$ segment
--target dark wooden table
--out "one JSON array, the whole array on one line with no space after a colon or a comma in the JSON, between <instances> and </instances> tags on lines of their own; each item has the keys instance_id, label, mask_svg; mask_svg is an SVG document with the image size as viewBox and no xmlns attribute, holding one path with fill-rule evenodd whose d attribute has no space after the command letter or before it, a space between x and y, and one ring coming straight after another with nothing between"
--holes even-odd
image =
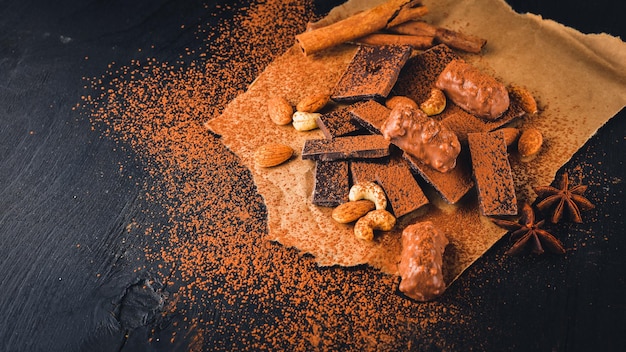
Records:
<instances>
[{"instance_id":1,"label":"dark wooden table","mask_svg":"<svg viewBox=\"0 0 626 352\"><path fill-rule=\"evenodd\" d=\"M109 138L104 138L85 114L75 108L85 93L83 77L98 77L112 61L127 64L133 59L156 57L163 61L176 61L180 53L198 43L192 28L213 21L214 3L204 7L201 1L0 0L0 291L0 351L187 350L192 339L178 324L197 311L161 316L158 299L162 286L142 291L142 282L150 279L151 268L162 271L146 259L141 250L150 244L146 236L129 236L128 224L154 221L159 215L146 215L151 206L141 196L146 176L140 161ZM605 125L561 170L582 173L596 208L584 215L588 221L581 225L561 224L555 230L567 247L577 249L565 257L541 257L503 258L509 243L501 241L472 266L449 293L449 300L465 299L456 309L480 317L473 326L449 327L430 340L412 344L414 349L439 350L452 346L467 350L626 351L626 234L624 228L625 189L626 111L622 111ZM584 2L532 1L510 1L518 11L539 13L585 32L605 32L625 37L619 1ZM337 1L317 5L319 14L329 10ZM236 341L236 336L212 336L214 340ZM167 343L174 332L181 336L173 346ZM219 1L224 5L242 6L236 1ZM228 82L242 88L250 82ZM127 314L122 318L120 311L125 305Z\"/></svg>"}]
</instances>

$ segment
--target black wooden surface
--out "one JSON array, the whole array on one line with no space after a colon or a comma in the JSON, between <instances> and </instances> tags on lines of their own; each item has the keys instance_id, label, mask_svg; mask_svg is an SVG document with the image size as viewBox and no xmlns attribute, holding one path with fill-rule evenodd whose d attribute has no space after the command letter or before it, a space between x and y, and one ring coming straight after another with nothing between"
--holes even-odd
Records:
<instances>
[{"instance_id":1,"label":"black wooden surface","mask_svg":"<svg viewBox=\"0 0 626 352\"><path fill-rule=\"evenodd\" d=\"M145 350L182 350L186 343L174 347L159 339L177 329L174 325L159 327L157 335L149 335L153 326L143 326L140 320L158 312L158 286L154 290L141 288L146 276L132 269L145 264L142 251L148 238L129 234L125 227L132 221L158 222L158 215L146 215L140 194L144 177L141 165L130 152L120 151L114 141L93 130L89 118L72 109L84 93L84 77L99 76L111 62L124 62L150 56L173 61L197 40L193 32L194 25L216 20L207 15L217 3L209 2L206 8L201 1L0 0L0 299L0 351ZM557 230L568 247L577 247L576 253L567 257L501 259L508 243L501 241L473 266L449 295L469 294L480 298L464 308L477 312L482 319L474 329L488 331L475 336L494 336L492 345L482 341L464 342L467 347L480 350L482 345L499 350L626 351L626 236L624 228L624 167L626 144L626 111L622 111L595 135L562 170L569 171L582 167L592 200L598 205L584 217L598 219L578 226L559 225ZM618 2L607 2L511 1L518 11L539 13L586 32L605 32L625 36ZM454 340L466 332L451 327L448 338ZM317 7L322 14L336 3L322 3ZM133 300L145 306L137 312L132 311Z\"/></svg>"}]
</instances>

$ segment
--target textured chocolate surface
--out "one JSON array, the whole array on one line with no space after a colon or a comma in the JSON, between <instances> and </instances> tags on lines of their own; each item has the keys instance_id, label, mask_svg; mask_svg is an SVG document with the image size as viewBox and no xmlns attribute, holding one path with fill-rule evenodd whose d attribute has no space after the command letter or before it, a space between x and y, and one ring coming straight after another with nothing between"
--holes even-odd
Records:
<instances>
[{"instance_id":1,"label":"textured chocolate surface","mask_svg":"<svg viewBox=\"0 0 626 352\"><path fill-rule=\"evenodd\" d=\"M375 181L384 189L393 212L396 217L400 217L420 208L429 203L429 201L414 177L410 169L408 163L399 155L391 157L387 163L367 161L353 161L350 166L352 175L353 183L368 181Z\"/></svg>"},{"instance_id":2,"label":"textured chocolate surface","mask_svg":"<svg viewBox=\"0 0 626 352\"><path fill-rule=\"evenodd\" d=\"M368 101L355 104L350 108L353 120L358 124L372 133L377 134L381 134L381 128L390 113L390 109L379 103L369 99Z\"/></svg>"},{"instance_id":3,"label":"textured chocolate surface","mask_svg":"<svg viewBox=\"0 0 626 352\"><path fill-rule=\"evenodd\" d=\"M352 120L351 107L346 107L341 109L320 115L317 120L318 126L326 138L331 139L337 137L345 136L359 133L363 128Z\"/></svg>"},{"instance_id":4,"label":"textured chocolate surface","mask_svg":"<svg viewBox=\"0 0 626 352\"><path fill-rule=\"evenodd\" d=\"M320 206L331 207L337 206L348 201L349 187L349 161L316 161L314 184L312 199L313 204Z\"/></svg>"},{"instance_id":5,"label":"textured chocolate surface","mask_svg":"<svg viewBox=\"0 0 626 352\"><path fill-rule=\"evenodd\" d=\"M380 158L388 156L390 143L379 135L360 135L358 136L352 136L340 137L332 139L314 139L306 140L302 152L302 159L311 160L336 160L356 158Z\"/></svg>"},{"instance_id":6,"label":"textured chocolate surface","mask_svg":"<svg viewBox=\"0 0 626 352\"><path fill-rule=\"evenodd\" d=\"M472 178L471 169L467 154L463 149L457 159L457 164L455 168L445 173L439 172L408 153L404 153L403 157L408 161L411 168L414 172L418 174L434 188L442 197L445 201L451 204L457 203L474 185Z\"/></svg>"},{"instance_id":7,"label":"textured chocolate surface","mask_svg":"<svg viewBox=\"0 0 626 352\"><path fill-rule=\"evenodd\" d=\"M350 64L335 87L331 97L333 100L341 102L353 102L368 99L382 99L386 98L397 81L399 73L409 58L412 50L410 46L387 45L383 46L370 46L362 45L357 51Z\"/></svg>"},{"instance_id":8,"label":"textured chocolate surface","mask_svg":"<svg viewBox=\"0 0 626 352\"><path fill-rule=\"evenodd\" d=\"M472 162L473 174L477 187L479 202L479 207L482 214L488 216L517 215L517 202L513 178L507 152L507 148L502 130L488 133L469 133L468 138L469 146Z\"/></svg>"}]
</instances>

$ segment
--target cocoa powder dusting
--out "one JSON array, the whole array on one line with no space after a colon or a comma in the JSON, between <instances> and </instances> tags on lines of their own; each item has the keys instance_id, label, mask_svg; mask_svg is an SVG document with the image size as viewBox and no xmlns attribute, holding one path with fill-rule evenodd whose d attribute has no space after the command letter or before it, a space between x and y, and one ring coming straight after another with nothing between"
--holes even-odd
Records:
<instances>
[{"instance_id":1,"label":"cocoa powder dusting","mask_svg":"<svg viewBox=\"0 0 626 352\"><path fill-rule=\"evenodd\" d=\"M144 192L140 197L146 216L133 222L147 236L145 254L152 267L138 268L160 276L170 294L162 318L163 326L174 320L177 328L168 338L169 343L187 346L186 350L280 349L299 350L335 350L348 346L353 349L381 350L408 349L426 346L455 350L463 346L441 337L452 334L449 327L472 323L473 317L454 302L462 291L434 303L417 304L397 294L398 279L369 268L319 268L311 257L302 257L294 250L267 241L267 215L263 200L257 192L250 173L240 162L239 158L202 126L203 122L214 117L277 55L293 44L293 38L314 15L312 1L254 1L249 7L235 10L235 15L215 28L197 28L203 47L181 53L181 62L161 62L157 57L143 62L133 61L121 66L111 64L107 73L89 80L88 88L95 93L84 95L81 108L93 119L95 131L117 141L121 153L135 154L145 171ZM151 332L149 342L155 342L159 333L158 325ZM205 51L216 55L202 55Z\"/></svg>"}]
</instances>

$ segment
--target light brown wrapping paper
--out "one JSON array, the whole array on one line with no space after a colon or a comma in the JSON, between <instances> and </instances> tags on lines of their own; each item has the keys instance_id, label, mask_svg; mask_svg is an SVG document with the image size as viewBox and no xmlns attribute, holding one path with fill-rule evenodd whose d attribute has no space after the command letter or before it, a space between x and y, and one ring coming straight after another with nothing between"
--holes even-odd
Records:
<instances>
[{"instance_id":1,"label":"light brown wrapping paper","mask_svg":"<svg viewBox=\"0 0 626 352\"><path fill-rule=\"evenodd\" d=\"M306 139L324 138L320 131L297 132L290 126L276 126L268 118L266 104L267 98L276 95L285 96L294 106L303 96L331 90L354 54L354 46L344 45L307 58L295 47L276 59L245 92L229 104L221 116L207 122L207 127L222 136L222 141L241 158L243 164L250 168L259 192L264 198L268 212L268 239L313 255L320 266L340 265L347 266L367 264L391 274L396 274L401 249L400 234L403 228L414 221L431 220L445 232L450 241L445 254L444 272L447 282L451 282L507 232L479 214L475 192L470 192L457 206L446 205L434 192L428 194L432 204L401 219L395 230L381 235L369 243L356 239L352 233L352 226L337 224L330 217L331 209L314 206L311 202L314 162L301 160L298 154L288 163L269 169L255 167L253 160L254 149L268 142L281 142L289 145L299 153ZM486 38L488 43L481 55L465 55L465 59L507 84L514 83L528 88L537 99L542 111L538 116L517 121L519 127L536 127L544 134L545 146L532 163L522 163L512 153L511 162L519 199L531 202L536 198L531 186L550 184L559 168L605 123L626 105L626 44L619 39L608 35L585 35L557 23L529 14L517 14L501 0L448 1L425 1L431 12L425 18L429 23ZM382 2L378 1L351 1L333 10L323 21L333 22L351 13Z\"/></svg>"}]
</instances>

